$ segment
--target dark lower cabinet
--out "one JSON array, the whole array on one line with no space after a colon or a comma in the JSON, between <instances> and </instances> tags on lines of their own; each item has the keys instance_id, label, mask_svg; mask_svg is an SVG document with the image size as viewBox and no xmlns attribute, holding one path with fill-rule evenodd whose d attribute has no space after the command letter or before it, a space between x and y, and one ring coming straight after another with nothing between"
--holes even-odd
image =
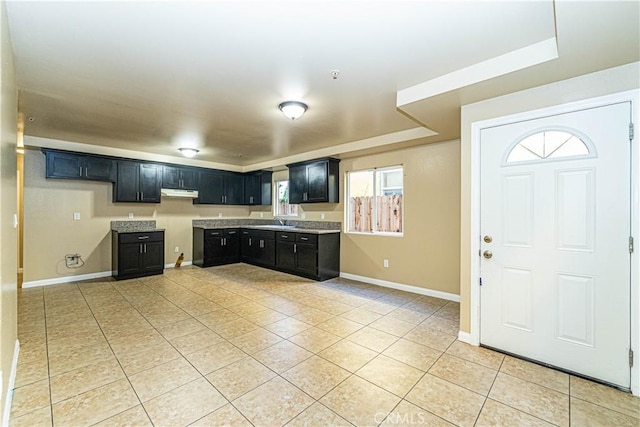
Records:
<instances>
[{"instance_id":1,"label":"dark lower cabinet","mask_svg":"<svg viewBox=\"0 0 640 427\"><path fill-rule=\"evenodd\" d=\"M112 276L118 280L134 278L158 274L162 274L164 269L164 231L124 233L112 231Z\"/></svg>"},{"instance_id":2,"label":"dark lower cabinet","mask_svg":"<svg viewBox=\"0 0 640 427\"><path fill-rule=\"evenodd\" d=\"M241 257L243 262L269 267L275 266L275 232L264 230L241 229Z\"/></svg>"},{"instance_id":3,"label":"dark lower cabinet","mask_svg":"<svg viewBox=\"0 0 640 427\"><path fill-rule=\"evenodd\" d=\"M206 267L226 264L235 263L240 261L240 234L239 229L215 229L193 228L193 264L202 267Z\"/></svg>"},{"instance_id":4,"label":"dark lower cabinet","mask_svg":"<svg viewBox=\"0 0 640 427\"><path fill-rule=\"evenodd\" d=\"M338 276L340 268L340 233L315 234L292 232L276 232L276 268L280 270L316 280L326 280Z\"/></svg>"}]
</instances>

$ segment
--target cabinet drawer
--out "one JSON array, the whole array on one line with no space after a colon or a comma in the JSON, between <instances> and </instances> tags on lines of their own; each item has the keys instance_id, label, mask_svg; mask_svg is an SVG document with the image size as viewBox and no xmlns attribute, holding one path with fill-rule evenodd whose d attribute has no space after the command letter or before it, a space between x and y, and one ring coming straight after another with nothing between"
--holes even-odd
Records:
<instances>
[{"instance_id":1,"label":"cabinet drawer","mask_svg":"<svg viewBox=\"0 0 640 427\"><path fill-rule=\"evenodd\" d=\"M164 237L164 232L160 231L158 232L146 232L124 233L120 233L119 238L120 243L138 243L136 242L145 243L155 241L163 241Z\"/></svg>"},{"instance_id":2,"label":"cabinet drawer","mask_svg":"<svg viewBox=\"0 0 640 427\"><path fill-rule=\"evenodd\" d=\"M247 230L243 230L243 235L247 235L252 238L258 239L273 240L275 239L275 233L274 231L264 230L254 230L251 229ZM244 233L246 232L247 234Z\"/></svg>"},{"instance_id":3,"label":"cabinet drawer","mask_svg":"<svg viewBox=\"0 0 640 427\"><path fill-rule=\"evenodd\" d=\"M317 244L317 235L315 234L301 233L296 233L296 242L300 243Z\"/></svg>"},{"instance_id":4,"label":"cabinet drawer","mask_svg":"<svg viewBox=\"0 0 640 427\"><path fill-rule=\"evenodd\" d=\"M296 233L284 232L276 232L276 240L280 241L284 241L295 242L296 237Z\"/></svg>"}]
</instances>

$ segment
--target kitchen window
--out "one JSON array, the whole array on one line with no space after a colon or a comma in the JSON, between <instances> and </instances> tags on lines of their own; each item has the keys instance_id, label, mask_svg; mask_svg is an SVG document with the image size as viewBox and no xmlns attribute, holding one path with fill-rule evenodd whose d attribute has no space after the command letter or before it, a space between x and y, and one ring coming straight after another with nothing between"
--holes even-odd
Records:
<instances>
[{"instance_id":1,"label":"kitchen window","mask_svg":"<svg viewBox=\"0 0 640 427\"><path fill-rule=\"evenodd\" d=\"M289 180L283 180L281 181L276 181L275 186L275 191L276 197L274 201L274 216L298 216L298 204L289 204Z\"/></svg>"},{"instance_id":2,"label":"kitchen window","mask_svg":"<svg viewBox=\"0 0 640 427\"><path fill-rule=\"evenodd\" d=\"M403 230L403 167L398 165L393 167L347 172L347 215L348 232L359 233L384 234L402 234Z\"/></svg>"}]
</instances>

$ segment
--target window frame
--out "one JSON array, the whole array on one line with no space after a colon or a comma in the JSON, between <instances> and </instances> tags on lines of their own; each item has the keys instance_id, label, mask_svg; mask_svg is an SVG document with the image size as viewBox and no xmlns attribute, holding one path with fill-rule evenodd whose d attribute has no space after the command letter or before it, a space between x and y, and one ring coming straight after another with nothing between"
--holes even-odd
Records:
<instances>
[{"instance_id":1,"label":"window frame","mask_svg":"<svg viewBox=\"0 0 640 427\"><path fill-rule=\"evenodd\" d=\"M405 202L404 197L405 193L404 178L404 164L400 164L390 166L366 168L362 169L345 171L345 197L344 220L344 232L348 234L372 236L399 237L403 237L405 229L405 221L404 217L405 213ZM374 201L378 196L378 173L393 170L400 170L402 179L402 216L401 220L402 228L401 232L381 231L377 231L378 217L377 202L373 206L373 222L374 228L371 232L355 231L350 231L350 214L351 210L350 206L351 202L350 175L352 173L371 171L373 172L373 191ZM383 187L386 188L399 188L397 187Z\"/></svg>"},{"instance_id":2,"label":"window frame","mask_svg":"<svg viewBox=\"0 0 640 427\"><path fill-rule=\"evenodd\" d=\"M278 191L278 184L282 182L287 182L288 191L290 190L289 179L282 179L273 181L273 195L274 193L272 211L274 217L291 218L299 218L299 205L289 203L288 198L287 199L287 206L296 206L296 214L282 214L278 213L279 202Z\"/></svg>"}]
</instances>

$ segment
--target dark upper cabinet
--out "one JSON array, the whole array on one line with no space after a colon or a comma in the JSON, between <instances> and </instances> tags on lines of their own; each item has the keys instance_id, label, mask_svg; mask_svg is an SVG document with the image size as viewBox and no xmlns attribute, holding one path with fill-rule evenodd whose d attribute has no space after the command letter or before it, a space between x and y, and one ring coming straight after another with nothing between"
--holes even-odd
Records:
<instances>
[{"instance_id":1,"label":"dark upper cabinet","mask_svg":"<svg viewBox=\"0 0 640 427\"><path fill-rule=\"evenodd\" d=\"M271 205L272 183L272 171L258 171L245 174L244 179L244 205Z\"/></svg>"},{"instance_id":2,"label":"dark upper cabinet","mask_svg":"<svg viewBox=\"0 0 640 427\"><path fill-rule=\"evenodd\" d=\"M287 165L289 169L289 203L293 204L312 203L339 203L339 159L327 158L311 161Z\"/></svg>"},{"instance_id":3,"label":"dark upper cabinet","mask_svg":"<svg viewBox=\"0 0 640 427\"><path fill-rule=\"evenodd\" d=\"M162 168L162 188L177 189L196 190L198 187L198 170L194 168L181 167L164 165Z\"/></svg>"},{"instance_id":4,"label":"dark upper cabinet","mask_svg":"<svg viewBox=\"0 0 640 427\"><path fill-rule=\"evenodd\" d=\"M104 181L114 182L115 174L115 161L107 157L96 156L57 151L43 150L46 157L46 178L54 178L83 180Z\"/></svg>"},{"instance_id":5,"label":"dark upper cabinet","mask_svg":"<svg viewBox=\"0 0 640 427\"><path fill-rule=\"evenodd\" d=\"M162 166L150 163L141 163L130 161L118 161L116 181L114 185L113 198L113 202L129 202L160 203L160 197L161 171Z\"/></svg>"},{"instance_id":6,"label":"dark upper cabinet","mask_svg":"<svg viewBox=\"0 0 640 427\"><path fill-rule=\"evenodd\" d=\"M193 199L195 204L216 204L239 205L243 204L244 194L244 178L242 174L230 172L201 170L200 174L199 193L197 199Z\"/></svg>"}]
</instances>

